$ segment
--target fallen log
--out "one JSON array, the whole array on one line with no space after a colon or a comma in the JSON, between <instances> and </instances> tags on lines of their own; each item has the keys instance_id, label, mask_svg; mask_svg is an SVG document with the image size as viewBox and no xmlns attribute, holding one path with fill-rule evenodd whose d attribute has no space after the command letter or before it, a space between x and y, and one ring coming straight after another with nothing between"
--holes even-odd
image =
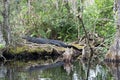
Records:
<instances>
[{"instance_id":1,"label":"fallen log","mask_svg":"<svg viewBox=\"0 0 120 80\"><path fill-rule=\"evenodd\" d=\"M66 48L50 44L40 44L28 42L23 42L25 43L22 43L16 46L10 46L7 52L4 52L3 55L6 59L14 59L21 60L26 59L24 60L28 59L26 60L37 59L44 59L51 58L55 58L55 59L60 56L64 53ZM77 56L81 54L82 50L83 47L85 47L78 44L70 44L78 48L80 50L75 50L74 48L74 56Z\"/></svg>"},{"instance_id":2,"label":"fallen log","mask_svg":"<svg viewBox=\"0 0 120 80\"><path fill-rule=\"evenodd\" d=\"M72 48L77 50L81 50L80 49L72 45L65 44L65 43L59 40L48 39L42 38L38 38L26 36L27 37L23 37L23 39L26 39L28 41L39 44L50 44L55 45L61 47L68 48Z\"/></svg>"}]
</instances>

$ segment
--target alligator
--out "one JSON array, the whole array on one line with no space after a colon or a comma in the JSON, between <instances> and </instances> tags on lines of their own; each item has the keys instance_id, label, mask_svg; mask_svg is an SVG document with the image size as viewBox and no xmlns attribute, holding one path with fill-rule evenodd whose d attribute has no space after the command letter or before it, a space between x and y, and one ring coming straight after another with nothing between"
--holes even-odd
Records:
<instances>
[{"instance_id":1,"label":"alligator","mask_svg":"<svg viewBox=\"0 0 120 80\"><path fill-rule=\"evenodd\" d=\"M28 40L27 41L39 44L50 44L55 45L60 47L69 48L73 48L73 49L81 51L81 49L79 49L76 47L72 45L65 44L65 43L59 40L47 39L43 38L39 38L27 36L21 38Z\"/></svg>"}]
</instances>

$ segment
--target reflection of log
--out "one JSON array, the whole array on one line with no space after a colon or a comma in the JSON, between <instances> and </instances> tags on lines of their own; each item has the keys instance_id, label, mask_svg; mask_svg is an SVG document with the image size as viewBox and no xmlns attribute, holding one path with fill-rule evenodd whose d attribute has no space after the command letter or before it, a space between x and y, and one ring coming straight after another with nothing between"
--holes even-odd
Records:
<instances>
[{"instance_id":1,"label":"reflection of log","mask_svg":"<svg viewBox=\"0 0 120 80\"><path fill-rule=\"evenodd\" d=\"M53 64L54 63L47 65L35 65L31 66L28 68L27 69L28 71L39 70L37 69L42 70L55 67L59 66L63 66L66 71L68 74L68 76L73 69L72 60L74 54L74 50L71 48L66 48L64 54L63 52L61 61L59 61Z\"/></svg>"},{"instance_id":2,"label":"reflection of log","mask_svg":"<svg viewBox=\"0 0 120 80\"><path fill-rule=\"evenodd\" d=\"M72 60L72 59L74 52L72 48L69 49L68 47L63 54L64 67L64 68L68 74L68 76L73 69Z\"/></svg>"},{"instance_id":3,"label":"reflection of log","mask_svg":"<svg viewBox=\"0 0 120 80\"><path fill-rule=\"evenodd\" d=\"M65 63L63 62L58 62L56 63L47 65L43 65L31 66L25 70L29 71L40 70L43 70L56 67L61 66Z\"/></svg>"}]
</instances>

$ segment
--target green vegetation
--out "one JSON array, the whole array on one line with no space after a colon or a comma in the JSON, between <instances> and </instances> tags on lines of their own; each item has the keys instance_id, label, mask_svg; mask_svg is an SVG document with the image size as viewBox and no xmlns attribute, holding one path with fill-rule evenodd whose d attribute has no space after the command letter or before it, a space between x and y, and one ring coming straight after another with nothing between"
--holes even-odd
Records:
<instances>
[{"instance_id":1,"label":"green vegetation","mask_svg":"<svg viewBox=\"0 0 120 80\"><path fill-rule=\"evenodd\" d=\"M24 43L25 41L21 38L25 36L38 37L59 40L66 42L75 47L80 49L81 51L77 52L77 50L73 51L72 58L75 54L76 59L72 60L67 60L69 57L69 50L68 53L67 58L63 59L63 63L65 61L69 63L68 68L72 65L71 62L82 58L85 53L89 53L93 54L92 56L88 55L88 62L93 63L92 58L98 63L94 65L92 63L89 69L89 63L86 65L85 63L77 62L74 63L74 70L70 75L70 76L66 74L64 69L60 67L38 71L36 69L37 73L32 72L32 76L27 73L29 72L22 72L18 71L16 75L19 78L15 80L24 79L34 79L35 76L38 79L46 78L56 80L65 80L71 80L75 78L76 76L76 79L84 80L88 75L91 79L100 80L113 80L113 75L108 70L106 66L102 64L101 60L102 61L104 60L104 56L113 41L116 30L115 28L115 24L114 15L116 14L113 10L114 0L0 0L0 42L4 41L5 38L6 45L0 44L0 59L4 58L4 55L6 59L5 61L10 59L13 58L19 58L13 60L21 60L26 61L30 59L39 59L42 61L42 53L45 60L50 56L52 57L54 56L58 58L63 58L65 57L61 54L66 50L64 47L59 47L54 45L44 44ZM12 71L11 71L8 66L8 72L6 71L7 75L11 73L10 77L16 73L12 74L16 69ZM16 62L13 66L15 65L20 67L24 65L26 65L27 64ZM32 63L28 63L28 67L33 66L33 67L37 64L33 64L34 62ZM86 37L84 27L86 28L87 34L89 38L84 38ZM95 77L91 77L94 75L90 75L92 70ZM42 62L43 64L47 63L48 65L49 61L49 59L48 62ZM112 65L112 67L116 68L116 65ZM114 50L112 53L116 50L112 49ZM47 57L46 55L47 53L48 55ZM67 64L66 62L64 65ZM0 67L3 66L2 64ZM60 55L60 57L57 56ZM81 23L80 21L81 18ZM83 25L82 23L83 20ZM88 42L86 41L89 40Z\"/></svg>"},{"instance_id":2,"label":"green vegetation","mask_svg":"<svg viewBox=\"0 0 120 80\"><path fill-rule=\"evenodd\" d=\"M0 49L6 48L5 47L5 45L4 44L0 44Z\"/></svg>"},{"instance_id":3,"label":"green vegetation","mask_svg":"<svg viewBox=\"0 0 120 80\"><path fill-rule=\"evenodd\" d=\"M11 1L10 18L10 22L14 39L15 41L17 40L18 42L19 38L18 35L22 36L24 34L32 36L40 36L46 38L57 39L65 41L74 41L78 39L78 34L81 38L84 33L84 32L76 16L78 12L82 12L84 24L87 29L88 32L95 33L104 38L107 39L113 36L115 31L114 27L113 10L113 0L107 0L109 1L103 0L96 0L92 3L88 3L87 0L83 1L85 2L80 2L83 0L77 0L76 5L75 5L68 1L68 3L61 0L45 0L47 1L41 0L37 0L28 2L25 0L19 1L21 0L14 0L16 1ZM75 9L71 9L75 6L76 6ZM3 19L1 18L0 18L1 20ZM73 11L74 10L76 11Z\"/></svg>"},{"instance_id":4,"label":"green vegetation","mask_svg":"<svg viewBox=\"0 0 120 80\"><path fill-rule=\"evenodd\" d=\"M109 46L113 41L113 37L115 33L115 29L113 9L113 0L90 0L90 2L89 2L86 0L61 0L13 0L8 4L10 4L9 17L9 23L11 30L12 43L13 47L10 47L10 52L13 53L18 53L26 51L26 46L20 47L17 45L19 47L14 48L15 44L20 43L22 42L21 37L25 36L26 35L36 37L41 37L45 38L61 40L61 41L70 42L77 41L83 38L84 38L85 33L81 24L81 22L79 22L78 15L79 14L81 14L84 25L88 33L92 35L89 36L93 36L94 41L92 42L96 41L96 43L91 45L95 46L97 43L97 47L99 44L103 44L101 50L102 48L102 52L106 53L106 52L109 47ZM0 14L0 20L1 24L3 22L4 24L4 15ZM43 50L38 48L38 50L36 47L36 50L32 49L28 50L30 52L39 51ZM3 12L4 12L4 7L2 6L0 6L0 11ZM4 5L4 1L0 1L1 2L0 4L3 5ZM98 38L99 39L95 39L94 37L95 34ZM0 47L3 47L1 44Z\"/></svg>"}]
</instances>

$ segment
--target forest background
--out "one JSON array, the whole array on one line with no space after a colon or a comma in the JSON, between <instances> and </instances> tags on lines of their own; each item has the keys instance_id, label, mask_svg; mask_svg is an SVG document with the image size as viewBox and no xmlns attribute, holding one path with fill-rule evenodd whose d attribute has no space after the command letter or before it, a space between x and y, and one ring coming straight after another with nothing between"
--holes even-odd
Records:
<instances>
[{"instance_id":1,"label":"forest background","mask_svg":"<svg viewBox=\"0 0 120 80\"><path fill-rule=\"evenodd\" d=\"M113 14L114 16L113 7L114 1L112 0L1 0L0 3L0 13L1 11L0 18L0 33L4 33L2 34L0 34L1 39L0 42L0 47L4 47L2 46L6 43L5 42L10 45L14 45L21 42L21 37L25 35L28 35L34 37L41 37L45 38L61 40L67 42L79 41L84 35L84 31L81 24L79 22L77 15L81 14L82 15L82 19L84 23L86 29L89 35L90 34L95 35L100 37L104 39L104 42L103 42L105 45L104 51L106 52L109 47L109 46L113 40L115 32L115 24ZM2 35L5 38L3 39L2 40Z\"/></svg>"}]
</instances>

